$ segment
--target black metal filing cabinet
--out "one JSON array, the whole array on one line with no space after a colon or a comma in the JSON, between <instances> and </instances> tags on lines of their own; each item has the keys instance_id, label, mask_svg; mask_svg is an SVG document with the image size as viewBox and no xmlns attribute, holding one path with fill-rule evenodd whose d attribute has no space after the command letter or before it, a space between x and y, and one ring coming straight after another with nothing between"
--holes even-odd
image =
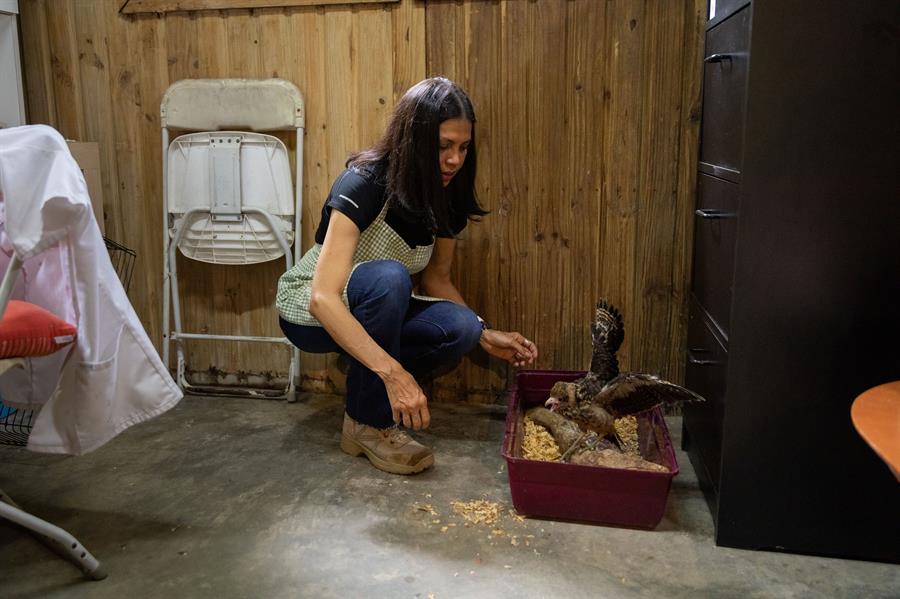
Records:
<instances>
[{"instance_id":1,"label":"black metal filing cabinet","mask_svg":"<svg viewBox=\"0 0 900 599\"><path fill-rule=\"evenodd\" d=\"M720 0L706 27L702 113L685 381L709 401L685 407L684 441L716 523L716 544L900 562L900 484L852 428L849 405L862 390L900 378L900 115L900 3L869 0L863 2L782 0L776 2Z\"/></svg>"}]
</instances>

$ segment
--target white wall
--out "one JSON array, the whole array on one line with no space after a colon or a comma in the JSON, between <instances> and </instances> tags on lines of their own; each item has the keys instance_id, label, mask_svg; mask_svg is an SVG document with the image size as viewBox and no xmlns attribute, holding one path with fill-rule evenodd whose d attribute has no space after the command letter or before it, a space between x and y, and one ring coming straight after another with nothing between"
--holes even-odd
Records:
<instances>
[{"instance_id":1,"label":"white wall","mask_svg":"<svg viewBox=\"0 0 900 599\"><path fill-rule=\"evenodd\" d=\"M25 110L23 90L22 71L19 48L17 17L18 11L17 0L0 0L0 127L9 127L25 124Z\"/></svg>"}]
</instances>

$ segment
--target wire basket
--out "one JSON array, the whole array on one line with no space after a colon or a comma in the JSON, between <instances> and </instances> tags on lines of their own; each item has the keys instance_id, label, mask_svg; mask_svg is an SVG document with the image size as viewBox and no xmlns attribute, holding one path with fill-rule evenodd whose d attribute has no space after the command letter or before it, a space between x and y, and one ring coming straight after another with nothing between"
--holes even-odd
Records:
<instances>
[{"instance_id":1,"label":"wire basket","mask_svg":"<svg viewBox=\"0 0 900 599\"><path fill-rule=\"evenodd\" d=\"M115 271L127 293L129 289L133 274L134 267L136 260L136 252L106 237L103 238Z\"/></svg>"},{"instance_id":2,"label":"wire basket","mask_svg":"<svg viewBox=\"0 0 900 599\"><path fill-rule=\"evenodd\" d=\"M38 411L29 409L19 409L6 406L0 403L0 445L7 445L22 446L26 445L29 432L32 428L34 419L35 419Z\"/></svg>"},{"instance_id":3,"label":"wire basket","mask_svg":"<svg viewBox=\"0 0 900 599\"><path fill-rule=\"evenodd\" d=\"M0 396L0 445L25 446L38 411L37 409L24 409L5 406ZM136 258L136 252L104 236L104 241L114 269L127 294L132 279Z\"/></svg>"}]
</instances>

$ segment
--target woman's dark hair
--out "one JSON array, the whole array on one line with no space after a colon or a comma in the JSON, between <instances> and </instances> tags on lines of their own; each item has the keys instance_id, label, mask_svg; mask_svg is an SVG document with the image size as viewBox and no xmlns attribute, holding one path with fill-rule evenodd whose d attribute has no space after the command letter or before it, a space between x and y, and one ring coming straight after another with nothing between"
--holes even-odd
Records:
<instances>
[{"instance_id":1,"label":"woman's dark hair","mask_svg":"<svg viewBox=\"0 0 900 599\"><path fill-rule=\"evenodd\" d=\"M408 90L396 105L384 134L372 147L350 156L346 166L367 169L376 169L386 161L385 178L389 201L399 204L410 214L423 219L436 235L452 236L468 218L477 218L487 213L478 203L474 186L477 164L475 140L475 116L472 104L466 93L452 81L442 77L434 77L420 82ZM440 124L446 120L459 117L464 118L472 123L472 136L463 165L445 189L443 188L440 167Z\"/></svg>"}]
</instances>

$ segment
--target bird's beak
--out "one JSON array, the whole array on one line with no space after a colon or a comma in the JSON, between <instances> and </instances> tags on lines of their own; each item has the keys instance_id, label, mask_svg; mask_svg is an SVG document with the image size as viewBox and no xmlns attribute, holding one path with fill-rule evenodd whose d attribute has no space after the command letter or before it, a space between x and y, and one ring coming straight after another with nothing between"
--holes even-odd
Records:
<instances>
[{"instance_id":1,"label":"bird's beak","mask_svg":"<svg viewBox=\"0 0 900 599\"><path fill-rule=\"evenodd\" d=\"M552 411L556 409L560 403L559 399L552 396L545 401L545 407Z\"/></svg>"}]
</instances>

